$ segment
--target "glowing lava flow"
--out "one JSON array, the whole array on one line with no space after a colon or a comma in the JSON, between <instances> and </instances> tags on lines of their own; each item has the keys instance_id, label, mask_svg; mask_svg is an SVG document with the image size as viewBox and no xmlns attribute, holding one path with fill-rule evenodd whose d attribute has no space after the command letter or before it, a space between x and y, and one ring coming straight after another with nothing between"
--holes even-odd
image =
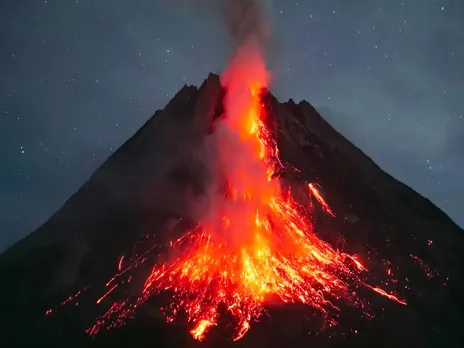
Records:
<instances>
[{"instance_id":1,"label":"glowing lava flow","mask_svg":"<svg viewBox=\"0 0 464 348\"><path fill-rule=\"evenodd\" d=\"M166 293L171 296L170 305L163 310L168 322L185 313L191 336L201 341L212 327L217 326L220 315L227 315L235 323L233 339L237 340L243 337L250 328L251 323L263 314L267 301L278 299L285 303L302 303L317 309L325 316L329 309L339 310L331 301L344 300L356 305L360 303L355 290L360 286L364 286L383 296L403 304L404 302L380 289L366 284L358 276L367 269L356 257L338 251L315 234L307 217L307 211L298 205L287 192L283 192L278 178L274 175L282 166L274 137L266 126L264 110L260 100L261 89L267 85L267 76L261 57L254 51L243 51L230 66L222 78L227 88L225 100L225 115L215 124L216 147L218 151L216 161L224 180L222 195L212 196L212 209L196 227L171 244L175 255L167 263L155 265L145 283L136 307L154 294ZM308 193L314 196L326 213L335 216L315 184L308 184ZM123 304L116 302L99 321L99 325L109 319L114 311L128 313ZM118 266L121 275L124 271L121 258ZM115 288L111 281L107 284L110 288L104 296ZM98 325L90 330L91 334L98 331Z\"/></svg>"},{"instance_id":2,"label":"glowing lava flow","mask_svg":"<svg viewBox=\"0 0 464 348\"><path fill-rule=\"evenodd\" d=\"M213 216L200 222L199 226L175 243L175 248L181 251L181 255L169 263L154 267L144 286L144 299L153 294L167 291L172 294L172 301L165 314L170 322L180 313L185 312L192 336L198 340L203 340L209 329L217 324L221 313L228 313L236 324L233 339L238 341L249 330L251 322L260 317L267 300L278 297L284 302L298 302L309 305L324 313L330 308L336 308L327 298L357 302L353 289L347 284L350 280L360 284L357 274L366 269L357 258L337 251L316 236L304 210L296 204L290 195L283 195L278 179L272 179L275 170L281 166L275 141L266 127L260 97L261 88L266 87L266 72L259 55L247 52L245 65L239 56L224 76L227 92L225 103L226 115L216 130L227 135L219 138L219 163L229 169L223 169L227 182L227 189L222 202L215 202ZM309 183L309 189L328 214L334 215L315 185ZM396 298L377 288L370 288L392 299Z\"/></svg>"}]
</instances>

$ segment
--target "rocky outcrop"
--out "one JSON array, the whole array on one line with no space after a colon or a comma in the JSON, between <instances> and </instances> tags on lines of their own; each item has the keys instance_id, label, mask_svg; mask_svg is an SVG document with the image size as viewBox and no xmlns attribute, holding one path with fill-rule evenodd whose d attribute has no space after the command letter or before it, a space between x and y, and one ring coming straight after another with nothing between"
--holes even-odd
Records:
<instances>
[{"instance_id":1,"label":"rocky outcrop","mask_svg":"<svg viewBox=\"0 0 464 348\"><path fill-rule=\"evenodd\" d=\"M151 345L177 347L194 344L183 328L165 324L155 307L148 304L135 319L126 326L90 340L82 331L100 313L94 302L83 299L79 304L79 311L69 308L45 319L45 311L78 290L89 287L87 299L95 298L97 290L92 286L103 282L114 274L116 261L120 255L150 235L167 238L178 228L176 221L188 213L190 198L202 189L198 176L201 170L192 159L192 152L211 129L212 120L221 114L223 90L218 76L211 74L200 88L189 86L182 88L165 108L159 111L108 159L76 193L42 226L0 256L0 272L2 279L0 290L0 342L6 347L43 345L48 347L95 346L134 347ZM277 310L271 322L260 323L238 345L244 347L317 346L367 346L462 347L464 322L463 252L464 232L444 213L428 200L384 172L369 158L329 125L307 101L279 103L268 91L264 98L266 108L276 121L276 134L283 161L301 170L281 174L296 191L306 189L304 182L315 181L321 184L328 200L336 214L334 220L321 213L314 217L317 232L331 243L357 253L368 261L374 277L379 268L375 265L386 259L391 261L409 305L402 308L381 298L371 300L377 316L374 320L362 319L348 311L336 334L330 330L318 335L309 335L296 314L289 316L287 310L298 312L295 308ZM229 344L213 337L211 345Z\"/></svg>"}]
</instances>

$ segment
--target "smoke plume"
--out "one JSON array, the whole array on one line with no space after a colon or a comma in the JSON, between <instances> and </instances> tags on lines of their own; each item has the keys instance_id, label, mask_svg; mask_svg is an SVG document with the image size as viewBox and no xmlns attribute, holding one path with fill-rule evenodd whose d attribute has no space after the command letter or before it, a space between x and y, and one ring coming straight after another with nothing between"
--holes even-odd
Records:
<instances>
[{"instance_id":1,"label":"smoke plume","mask_svg":"<svg viewBox=\"0 0 464 348\"><path fill-rule=\"evenodd\" d=\"M270 19L271 0L195 0L200 9L210 15L221 17L221 21L225 26L232 44L234 51L243 46L248 44L252 41L258 46L263 54L266 50L269 38L271 33L270 26Z\"/></svg>"},{"instance_id":2,"label":"smoke plume","mask_svg":"<svg viewBox=\"0 0 464 348\"><path fill-rule=\"evenodd\" d=\"M251 41L253 41L259 45L264 53L270 33L269 16L269 1L265 0L223 0L223 4L222 9L226 26L233 42L237 47L241 47Z\"/></svg>"}]
</instances>

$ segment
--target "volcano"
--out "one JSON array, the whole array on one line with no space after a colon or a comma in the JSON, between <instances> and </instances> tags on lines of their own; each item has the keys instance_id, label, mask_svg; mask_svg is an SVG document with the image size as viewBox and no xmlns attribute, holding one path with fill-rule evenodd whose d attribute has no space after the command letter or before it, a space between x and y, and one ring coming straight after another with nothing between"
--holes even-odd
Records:
<instances>
[{"instance_id":1,"label":"volcano","mask_svg":"<svg viewBox=\"0 0 464 348\"><path fill-rule=\"evenodd\" d=\"M64 205L42 226L0 256L2 283L0 288L1 342L4 347L30 347L40 345L51 347L143 347L147 346L184 347L204 346L277 347L288 345L295 347L373 347L462 347L464 323L463 230L435 205L379 168L373 161L329 125L309 102L279 102L267 89L259 88L256 108L267 115L262 124L251 123L245 128L262 140L250 143L258 157L266 160L266 180L260 186L236 165L236 151L205 140L218 132L215 126L223 115L229 89L224 88L218 75L210 74L200 88L185 85L163 110L159 110L138 132L119 148ZM248 196L250 190L260 190L260 198L269 194L269 209L263 213L261 200L252 206L252 223L257 232L244 242L240 232L250 215L223 215L226 226L235 225L224 243L199 225L197 208L208 186L208 171L197 152L198 148L226 152L221 167L229 165L239 187L224 182L222 197ZM283 195L277 201L271 194L275 188Z\"/></svg>"}]
</instances>

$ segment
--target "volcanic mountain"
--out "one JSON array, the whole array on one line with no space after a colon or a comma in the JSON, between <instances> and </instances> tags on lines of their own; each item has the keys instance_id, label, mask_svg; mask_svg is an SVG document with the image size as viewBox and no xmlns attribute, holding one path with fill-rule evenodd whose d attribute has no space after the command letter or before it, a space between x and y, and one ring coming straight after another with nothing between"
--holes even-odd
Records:
<instances>
[{"instance_id":1,"label":"volcanic mountain","mask_svg":"<svg viewBox=\"0 0 464 348\"><path fill-rule=\"evenodd\" d=\"M464 347L464 299L463 254L464 231L430 201L386 173L361 151L330 126L307 101L281 103L267 90L262 95L262 102L275 122L275 136L280 158L287 165L276 174L288 186L298 205L313 205L311 219L316 235L335 249L358 255L369 271L365 279L382 290L358 289L359 296L367 300L359 308L337 302L338 324L321 325L319 312L302 304L269 304L267 311L242 339L233 343L215 330L201 343L194 340L180 321L167 324L160 310L160 300L155 296L143 302L134 314L127 314L124 325L117 320L101 327L110 328L90 337L89 330L97 319L100 324L107 319L101 306L105 302L116 304L116 297L129 296L141 286L150 272L149 255L159 253L155 246L174 240L196 225L191 213L194 197L203 191L202 169L192 152L212 130L213 121L222 115L225 91L217 75L210 74L200 88L185 86L132 137L122 145L46 223L0 256L0 272L2 280L0 291L1 344L5 347L87 347L143 347L147 346L168 347L233 345L243 347L349 347ZM140 259L140 266L129 286L117 290L111 279L131 257ZM312 184L330 207L308 200L308 183ZM218 326L228 326L226 317Z\"/></svg>"}]
</instances>

